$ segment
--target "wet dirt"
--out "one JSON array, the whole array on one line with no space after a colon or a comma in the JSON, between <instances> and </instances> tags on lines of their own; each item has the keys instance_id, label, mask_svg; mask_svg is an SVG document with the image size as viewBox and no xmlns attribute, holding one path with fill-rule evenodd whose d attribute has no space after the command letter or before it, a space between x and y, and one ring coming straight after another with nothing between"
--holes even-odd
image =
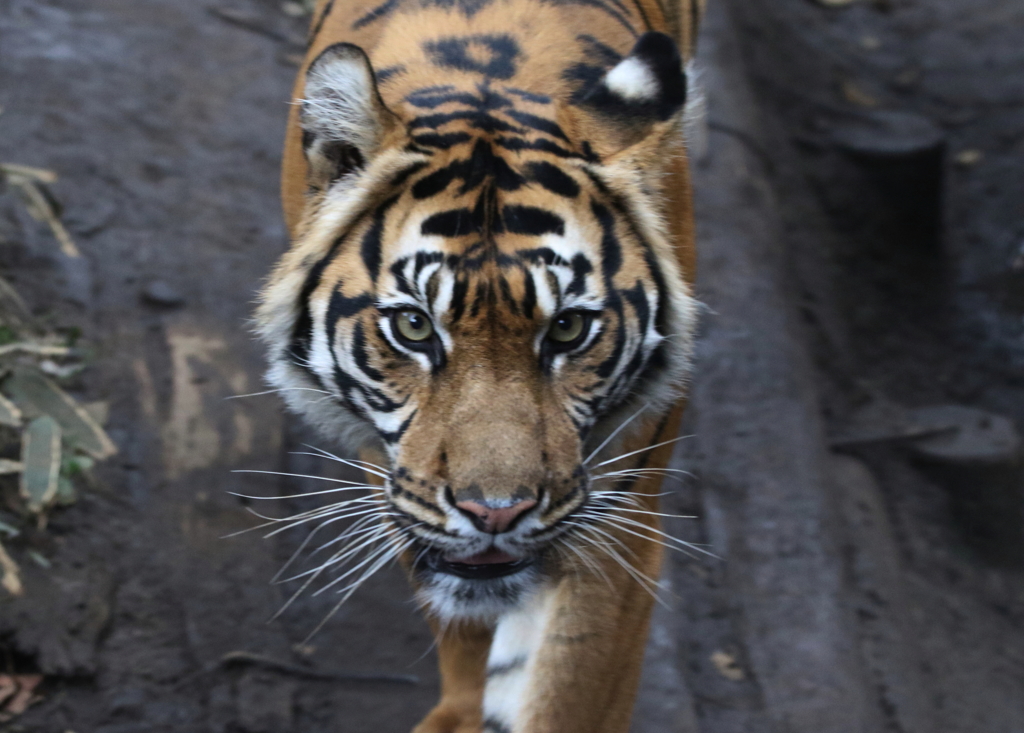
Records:
<instances>
[{"instance_id":1,"label":"wet dirt","mask_svg":"<svg viewBox=\"0 0 1024 733\"><path fill-rule=\"evenodd\" d=\"M810 0L774 1L728 2L756 98L766 114L765 147L759 151L780 201L791 268L791 297L815 359L826 431L840 434L866 405L895 404L911 407L960 403L1004 416L1024 428L1024 330L1020 252L1024 238L1024 85L1024 55L1019 42L1024 32L1024 7L1013 1L875 0L830 7ZM894 666L866 650L864 664L888 730L1013 731L1024 730L1024 556L986 552L949 492L897 441L849 449L872 473L884 505L879 520L891 524L901 601L867 597L854 601L861 644L872 636L872 624L889 614L910 625L921 708L911 716L891 685ZM880 188L845 148L849 127L892 113L914 116L942 136L934 199L938 237L906 227L915 191ZM856 586L862 541L847 535L844 546L847 583ZM1020 532L1020 498L1024 488L1017 467L1015 525ZM986 480L979 474L973 488L981 491Z\"/></svg>"},{"instance_id":2,"label":"wet dirt","mask_svg":"<svg viewBox=\"0 0 1024 733\"><path fill-rule=\"evenodd\" d=\"M74 506L55 513L45 532L28 532L10 547L24 570L25 597L0 599L0 672L45 673L42 701L0 731L82 733L408 731L437 697L430 632L413 607L402 573L391 567L372 580L308 643L304 639L333 608L332 595L308 596L269 624L292 588L268 584L303 535L225 537L257 523L247 508L282 516L314 507L316 498L292 499L271 507L227 493L282 495L317 490L317 481L231 473L239 468L353 478L330 461L294 454L315 439L285 416L276 395L225 399L261 390L261 356L248 321L259 284L286 243L277 194L280 146L303 25L270 0L209 3L174 0L3 0L0 11L0 160L55 169L62 178L53 188L84 257L64 258L45 228L28 218L11 196L0 197L0 267L39 317L57 328L78 330L94 354L89 367L71 386L81 399L111 402L110 434L121 449ZM829 9L809 0L730 3L759 101L773 118L778 147L758 152L778 189L793 272L791 298L803 317L816 364L825 422L839 431L863 402L882 397L912 406L956 401L1005 414L1024 427L1024 221L1020 193L1024 188L1024 12L1015 0L882 0ZM1024 695L1024 581L1018 569L992 566L965 542L944 492L925 477L899 447L876 447L857 452L878 479L904 567L908 609L922 655L927 703L944 731L1020 733ZM694 726L705 733L769 729L761 684L749 674L742 612L715 562L679 561L675 578L686 624L656 626L654 646L679 644L679 660L650 692L677 722L692 701ZM890 107L928 116L946 138L944 236L932 251L908 250L885 238L886 224L858 219L856 202L834 194L853 173L834 143L834 127L846 117ZM715 521L697 484L672 498L670 508L706 519L678 530L701 542L714 537ZM303 670L416 675L418 683L322 679ZM232 651L265 655L295 668L221 662ZM982 151L975 164L954 162L967 150ZM888 715L881 730L898 730L898 716ZM51 564L46 569L30 559L32 550Z\"/></svg>"}]
</instances>

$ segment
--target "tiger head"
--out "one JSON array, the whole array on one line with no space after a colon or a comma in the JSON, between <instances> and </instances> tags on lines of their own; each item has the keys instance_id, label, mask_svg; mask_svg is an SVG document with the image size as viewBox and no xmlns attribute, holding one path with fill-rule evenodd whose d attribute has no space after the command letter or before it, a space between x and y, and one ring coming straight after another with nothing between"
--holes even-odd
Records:
<instances>
[{"instance_id":1,"label":"tiger head","mask_svg":"<svg viewBox=\"0 0 1024 733\"><path fill-rule=\"evenodd\" d=\"M484 616L498 612L556 570L550 547L573 526L571 518L594 494L587 458L620 423L647 405L655 414L675 399L688 368L696 312L662 219L663 180L670 160L683 153L679 125L687 87L678 51L668 36L648 32L629 54L571 99L454 73L451 84L419 86L388 106L366 53L349 43L329 47L308 66L300 117L309 191L294 241L263 293L259 314L260 333L270 349L269 380L296 410L338 443L376 443L387 454L386 514L413 549L420 596L439 616Z\"/></svg>"}]
</instances>

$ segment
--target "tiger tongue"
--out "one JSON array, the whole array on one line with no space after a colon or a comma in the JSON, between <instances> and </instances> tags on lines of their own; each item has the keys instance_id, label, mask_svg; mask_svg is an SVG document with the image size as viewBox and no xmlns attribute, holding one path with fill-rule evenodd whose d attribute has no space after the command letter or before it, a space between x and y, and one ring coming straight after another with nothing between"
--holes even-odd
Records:
<instances>
[{"instance_id":1,"label":"tiger tongue","mask_svg":"<svg viewBox=\"0 0 1024 733\"><path fill-rule=\"evenodd\" d=\"M491 548L483 552L470 556L458 559L446 558L447 562L469 565L485 565L511 563L521 559L495 548Z\"/></svg>"}]
</instances>

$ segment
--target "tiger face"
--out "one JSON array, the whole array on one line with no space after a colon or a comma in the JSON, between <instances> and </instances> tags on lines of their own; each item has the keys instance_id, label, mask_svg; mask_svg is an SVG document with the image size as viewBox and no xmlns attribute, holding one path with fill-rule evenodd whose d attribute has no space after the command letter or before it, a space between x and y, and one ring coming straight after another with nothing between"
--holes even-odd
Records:
<instances>
[{"instance_id":1,"label":"tiger face","mask_svg":"<svg viewBox=\"0 0 1024 733\"><path fill-rule=\"evenodd\" d=\"M678 152L678 117L686 92L679 55L666 35L643 35L631 54L598 79L578 105L484 75L413 88L397 105L386 106L368 57L356 46L341 43L325 50L308 68L301 117L310 191L298 236L265 290L258 320L271 352L270 379L295 409L336 440L377 443L387 454L386 519L407 542L421 600L439 617L495 617L558 571L558 542L573 529L573 516L596 495L588 456L623 420L648 404L657 412L676 396L687 366L695 311L659 217L660 168L667 156Z\"/></svg>"}]
</instances>

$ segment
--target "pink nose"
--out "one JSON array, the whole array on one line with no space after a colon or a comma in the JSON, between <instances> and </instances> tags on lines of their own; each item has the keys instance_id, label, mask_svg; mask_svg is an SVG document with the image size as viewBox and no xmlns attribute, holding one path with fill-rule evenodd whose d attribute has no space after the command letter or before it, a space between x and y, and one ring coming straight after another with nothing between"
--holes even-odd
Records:
<instances>
[{"instance_id":1,"label":"pink nose","mask_svg":"<svg viewBox=\"0 0 1024 733\"><path fill-rule=\"evenodd\" d=\"M496 534L506 531L519 516L536 506L537 500L524 500L507 507L493 508L475 501L462 501L457 503L456 507L461 510L471 518L477 528L487 533Z\"/></svg>"}]
</instances>

